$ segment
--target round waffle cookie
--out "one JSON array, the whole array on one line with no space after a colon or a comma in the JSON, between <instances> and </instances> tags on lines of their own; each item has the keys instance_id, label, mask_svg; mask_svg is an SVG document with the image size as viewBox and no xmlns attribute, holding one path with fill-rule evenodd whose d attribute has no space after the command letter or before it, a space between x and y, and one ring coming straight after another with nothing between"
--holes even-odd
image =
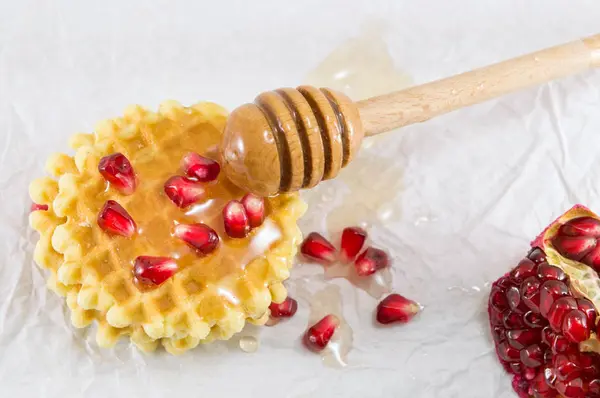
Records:
<instances>
[{"instance_id":1,"label":"round waffle cookie","mask_svg":"<svg viewBox=\"0 0 600 398\"><path fill-rule=\"evenodd\" d=\"M222 210L229 201L242 198L244 193L221 175L216 181L202 184L205 194L201 200L185 208L178 207L165 193L164 184L171 176L182 175L181 160L189 151L212 157L226 122L226 111L213 103L202 103L186 108L173 101L161 104L157 113L135 106L128 108L122 117L100 123L93 134L76 134L69 143L76 155L55 154L47 162L47 171L55 178L41 178L31 183L30 194L34 202L44 206L30 215L31 226L41 234L34 255L36 263L50 271L48 286L66 299L74 327L86 327L96 320L98 329L96 338L99 345L105 347L113 346L122 335L130 336L132 342L144 351L153 351L160 341L168 352L176 354L216 339L225 340L242 330L246 321L261 325L268 319L270 302L282 302L288 294L281 282L287 279L301 234L296 224L306 207L297 194L282 195L265 199L266 220L246 237L237 239L229 237L225 230ZM128 159L135 172L137 184L134 193L124 194L108 182L99 171L100 159L119 152ZM176 272L165 281L155 286L142 285L134 275L134 263L139 256L171 257L176 265ZM172 233L177 224L203 223L213 228L220 240L217 249L207 255L202 255ZM109 234L99 226L98 215L109 200L119 203L135 222L135 233L130 237Z\"/></svg>"}]
</instances>

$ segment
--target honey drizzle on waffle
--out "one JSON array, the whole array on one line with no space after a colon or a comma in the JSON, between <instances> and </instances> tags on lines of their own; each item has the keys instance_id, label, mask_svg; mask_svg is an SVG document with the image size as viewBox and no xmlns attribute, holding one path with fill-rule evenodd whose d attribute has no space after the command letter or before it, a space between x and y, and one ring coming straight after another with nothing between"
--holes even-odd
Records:
<instances>
[{"instance_id":1,"label":"honey drizzle on waffle","mask_svg":"<svg viewBox=\"0 0 600 398\"><path fill-rule=\"evenodd\" d=\"M32 182L30 190L34 202L50 205L48 212L32 212L31 225L42 234L36 250L36 262L53 271L48 285L67 299L74 325L84 327L95 318L99 324L97 339L102 346L111 346L121 334L128 334L137 346L152 351L160 340L170 353L180 353L204 341L227 338L240 331L246 319L259 325L268 319L268 306L271 300L282 301L287 293L281 282L289 276L289 269L301 235L296 222L306 208L296 195L283 195L266 199L267 221L244 239L230 239L224 231L221 210L230 199L239 199L244 193L222 177L207 186L206 199L186 209L176 207L163 192L164 182L173 175L182 175L180 163L183 156L191 151L210 156L219 141L226 114L220 107L206 102L186 109L175 103L165 103L156 115L139 107L130 107L124 117L105 122L98 127L94 136L81 134L74 137L72 146L78 150L75 156L57 155L50 159L48 168L60 181L45 178ZM137 288L132 274L133 260L141 255L174 257L180 270L163 284L151 290ZM130 160L137 175L138 187L132 195L126 196L111 187L98 173L98 162L101 157L120 151ZM200 257L182 241L171 235L176 223L193 223L204 222L216 230L220 238L219 249L206 257ZM131 238L109 236L97 226L98 213L108 199L118 201L130 214L137 224L137 233Z\"/></svg>"}]
</instances>

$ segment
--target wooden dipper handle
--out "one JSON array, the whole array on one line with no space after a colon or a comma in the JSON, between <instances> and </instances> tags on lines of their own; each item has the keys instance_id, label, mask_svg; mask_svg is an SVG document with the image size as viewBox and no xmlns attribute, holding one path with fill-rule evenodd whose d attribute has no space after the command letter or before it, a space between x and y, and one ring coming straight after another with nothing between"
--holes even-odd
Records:
<instances>
[{"instance_id":1,"label":"wooden dipper handle","mask_svg":"<svg viewBox=\"0 0 600 398\"><path fill-rule=\"evenodd\" d=\"M333 178L355 156L364 135L370 136L426 120L439 115L528 87L600 66L600 34L589 38L558 46L444 79L354 103L345 95L326 89L303 86L296 89L286 88L264 93L258 96L253 104L246 104L234 110L228 120L220 149L222 165L227 176L237 185L258 195L266 196L313 187L322 180Z\"/></svg>"}]
</instances>

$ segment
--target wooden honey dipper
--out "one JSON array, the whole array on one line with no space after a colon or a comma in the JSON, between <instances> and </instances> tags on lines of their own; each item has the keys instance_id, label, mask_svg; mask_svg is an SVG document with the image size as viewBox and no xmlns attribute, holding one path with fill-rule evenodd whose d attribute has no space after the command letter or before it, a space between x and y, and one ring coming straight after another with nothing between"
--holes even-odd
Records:
<instances>
[{"instance_id":1,"label":"wooden honey dipper","mask_svg":"<svg viewBox=\"0 0 600 398\"><path fill-rule=\"evenodd\" d=\"M284 88L260 94L253 103L240 106L232 112L228 119L220 149L222 167L229 179L237 185L258 195L266 196L313 187L323 180L334 178L353 158L359 149L364 136L371 136L415 123L426 121L436 116L528 87L600 66L600 34L588 38L550 48L437 81L360 101L354 102L345 95L325 88L301 86L296 89Z\"/></svg>"}]
</instances>

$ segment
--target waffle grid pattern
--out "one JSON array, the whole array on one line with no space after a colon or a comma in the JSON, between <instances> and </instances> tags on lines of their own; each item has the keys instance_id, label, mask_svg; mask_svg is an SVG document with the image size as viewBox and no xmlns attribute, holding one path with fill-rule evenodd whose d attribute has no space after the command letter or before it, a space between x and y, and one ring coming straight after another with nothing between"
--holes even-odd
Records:
<instances>
[{"instance_id":1,"label":"waffle grid pattern","mask_svg":"<svg viewBox=\"0 0 600 398\"><path fill-rule=\"evenodd\" d=\"M85 327L96 321L98 325L97 341L100 346L109 347L126 334L142 351L154 351L160 342L169 353L178 354L206 342L228 339L243 328L246 321L262 325L269 317L268 307L271 301L280 302L288 295L282 283L288 276L301 234L296 223L305 210L305 205L296 194L268 198L269 218L282 230L282 237L264 253L249 262L239 274L224 275L216 284L207 284L197 276L202 260L181 270L154 290L139 289L134 283L130 267L124 266L122 258L128 255L120 251L113 238L105 234L96 224L96 218L108 188L96 167L101 157L120 151L130 160L135 169L149 162L159 166L165 162L163 149L179 145L182 130L188 134L208 134L217 145L227 117L226 111L216 104L200 103L191 107L184 107L174 101L161 104L157 113L135 106L128 108L123 117L101 122L92 134L76 134L69 143L76 152L73 157L63 154L53 155L47 162L47 171L55 178L43 177L30 184L30 194L34 202L49 205L48 211L36 211L30 214L30 225L41 234L33 256L37 263L51 272L47 286L66 299L74 327ZM124 196L111 189L109 193L126 208L136 205L132 201L136 194ZM136 242L149 255L161 255L141 235ZM154 214L158 222L169 223L160 207L143 210ZM162 181L146 187L145 192L162 192ZM222 285L232 286L236 296L232 297L222 293Z\"/></svg>"}]
</instances>

